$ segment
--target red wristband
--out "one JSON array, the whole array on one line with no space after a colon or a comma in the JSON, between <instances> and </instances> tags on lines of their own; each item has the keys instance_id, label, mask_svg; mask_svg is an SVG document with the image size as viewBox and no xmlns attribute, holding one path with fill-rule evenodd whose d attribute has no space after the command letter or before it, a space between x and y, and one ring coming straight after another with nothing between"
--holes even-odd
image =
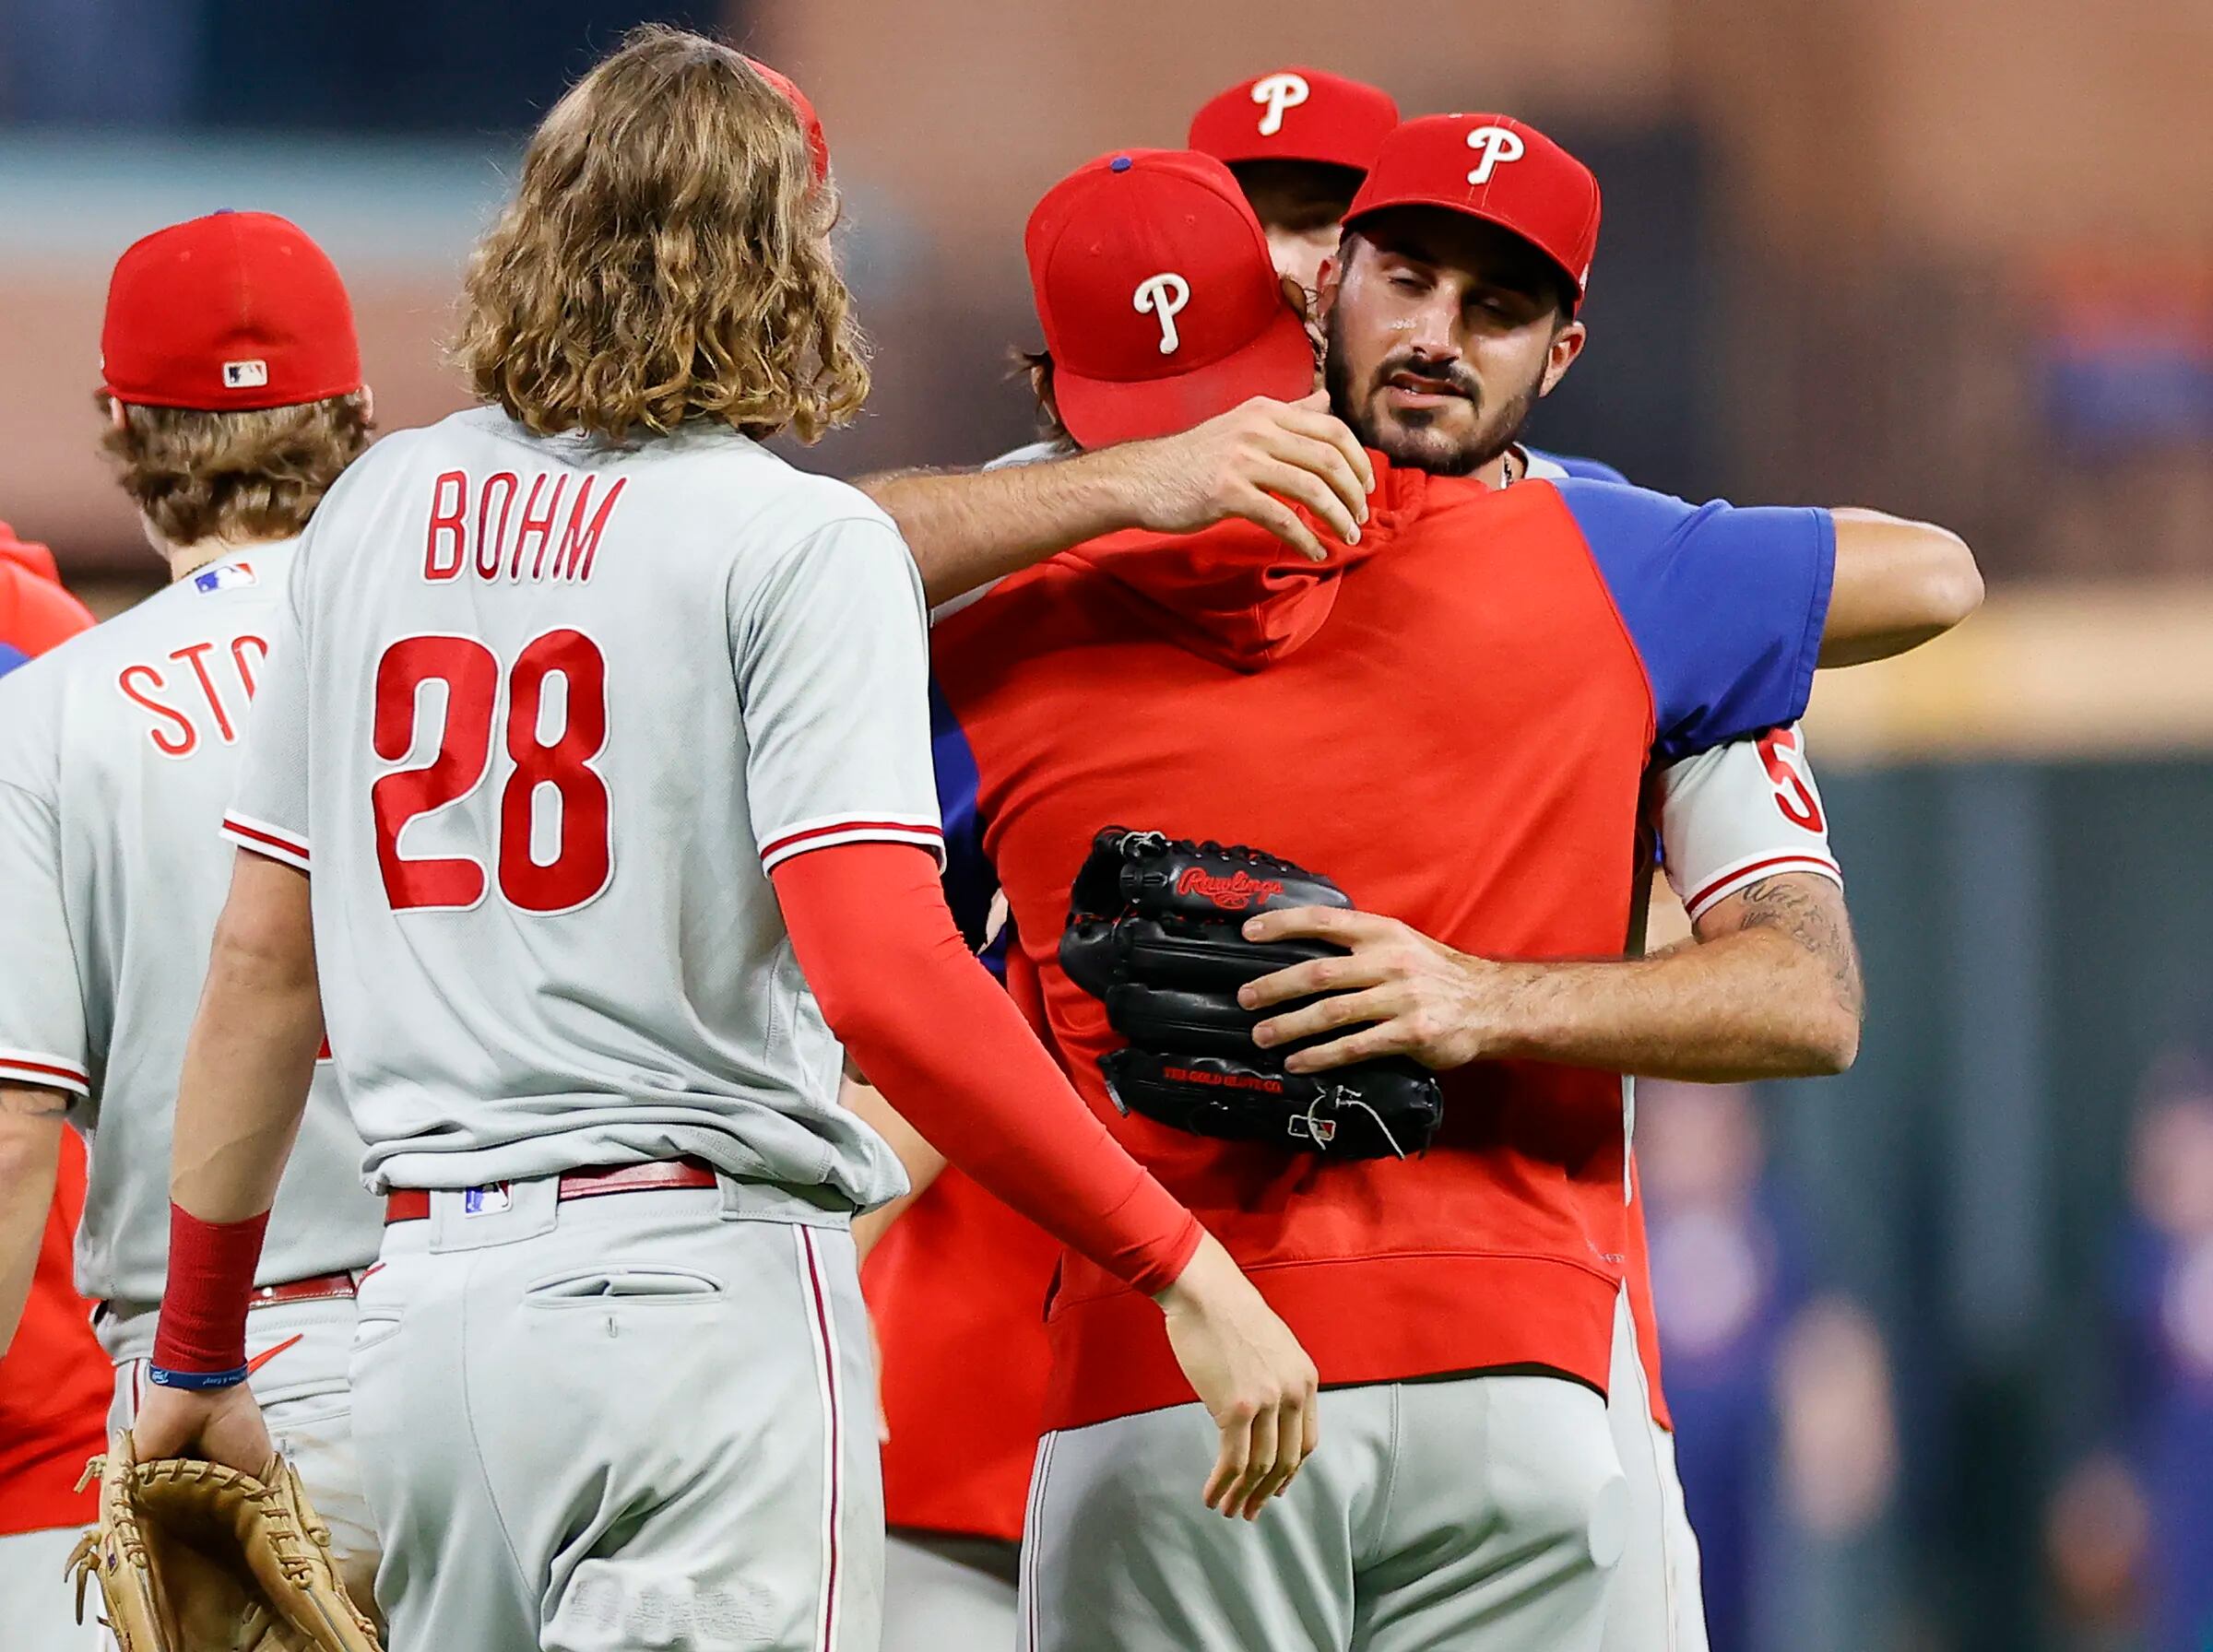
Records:
<instances>
[{"instance_id":1,"label":"red wristband","mask_svg":"<svg viewBox=\"0 0 2213 1652\"><path fill-rule=\"evenodd\" d=\"M266 1210L241 1221L207 1223L172 1202L168 1276L151 1363L164 1371L200 1375L227 1375L245 1366L245 1318L269 1215Z\"/></svg>"}]
</instances>

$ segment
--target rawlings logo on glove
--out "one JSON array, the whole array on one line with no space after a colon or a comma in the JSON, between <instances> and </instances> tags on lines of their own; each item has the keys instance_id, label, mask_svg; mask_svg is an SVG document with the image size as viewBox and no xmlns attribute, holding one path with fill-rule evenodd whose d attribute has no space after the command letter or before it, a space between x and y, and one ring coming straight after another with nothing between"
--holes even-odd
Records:
<instances>
[{"instance_id":1,"label":"rawlings logo on glove","mask_svg":"<svg viewBox=\"0 0 2213 1652\"><path fill-rule=\"evenodd\" d=\"M1251 907L1256 900L1264 902L1282 893L1284 887L1279 880L1256 879L1242 868L1225 879L1213 875L1201 867L1192 867L1180 873L1176 885L1178 894L1199 894L1223 910L1243 911Z\"/></svg>"}]
</instances>

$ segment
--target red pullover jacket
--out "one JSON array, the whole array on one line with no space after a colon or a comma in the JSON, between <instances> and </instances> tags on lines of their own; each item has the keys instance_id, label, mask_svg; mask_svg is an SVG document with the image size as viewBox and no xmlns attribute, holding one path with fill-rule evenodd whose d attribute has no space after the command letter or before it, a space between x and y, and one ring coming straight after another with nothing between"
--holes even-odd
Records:
<instances>
[{"instance_id":1,"label":"red pullover jacket","mask_svg":"<svg viewBox=\"0 0 2213 1652\"><path fill-rule=\"evenodd\" d=\"M1833 568L1834 527L1826 512L1701 506L1606 483L1528 482L1504 491L1391 466L1378 457L1379 486L1361 544L1310 565L1244 523L1179 541L1121 534L1051 559L941 620L932 638L941 791L976 799L948 849L988 863L969 881L1002 887L1062 1065L1131 1150L1219 1236L1336 1386L1525 1364L1552 1368L1604 1390L1627 1231L1622 1081L1614 1074L1526 1063L1481 1063L1444 1075L1446 1122L1424 1158L1336 1164L1265 1145L1204 1139L1112 1109L1096 1062L1118 1044L1102 1005L1063 976L1055 955L1073 877L1096 830L1110 824L1256 845L1333 878L1359 907L1397 917L1459 950L1502 959L1616 956L1625 950L1638 888L1639 795L1648 765L1797 718L1810 689ZM1048 1313L1054 1356L1046 1426L1069 1428L1190 1399L1154 1307L1071 1256Z\"/></svg>"}]
</instances>

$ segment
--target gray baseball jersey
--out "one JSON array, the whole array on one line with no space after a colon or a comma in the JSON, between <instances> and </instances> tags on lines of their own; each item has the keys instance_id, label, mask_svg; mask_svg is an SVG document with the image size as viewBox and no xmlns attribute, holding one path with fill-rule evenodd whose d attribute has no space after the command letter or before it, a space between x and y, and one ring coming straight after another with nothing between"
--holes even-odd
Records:
<instances>
[{"instance_id":1,"label":"gray baseball jersey","mask_svg":"<svg viewBox=\"0 0 2213 1652\"><path fill-rule=\"evenodd\" d=\"M243 735L295 550L290 543L261 546L223 558L0 680L0 1079L49 1085L80 1098L70 1112L90 1145L89 1189L76 1251L77 1286L90 1297L149 1304L160 1298L166 1274L172 1123L178 1075L234 856L217 831L235 783ZM367 1266L378 1246L379 1212L360 1181L363 1146L349 1126L328 1063L322 1063L271 1219L257 1280L271 1283Z\"/></svg>"},{"instance_id":2,"label":"gray baseball jersey","mask_svg":"<svg viewBox=\"0 0 2213 1652\"><path fill-rule=\"evenodd\" d=\"M905 1180L890 1150L835 1100L841 1055L797 965L767 873L790 854L864 839L941 848L928 737L925 625L919 578L892 521L852 488L794 469L735 431L701 426L634 446L534 434L482 407L381 442L338 482L302 541L227 832L243 845L311 870L314 916L326 1019L373 1185L456 1189L587 1166L694 1154L734 1174L824 1189L832 1200L869 1207L900 1192Z\"/></svg>"}]
</instances>

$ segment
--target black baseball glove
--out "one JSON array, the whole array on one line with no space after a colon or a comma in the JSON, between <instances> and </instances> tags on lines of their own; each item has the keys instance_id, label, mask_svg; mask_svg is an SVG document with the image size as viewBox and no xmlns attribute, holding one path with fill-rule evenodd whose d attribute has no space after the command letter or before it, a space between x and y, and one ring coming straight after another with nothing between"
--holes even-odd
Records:
<instances>
[{"instance_id":1,"label":"black baseball glove","mask_svg":"<svg viewBox=\"0 0 2213 1652\"><path fill-rule=\"evenodd\" d=\"M1319 1074L1287 1073L1281 1064L1299 1044L1263 1050L1250 1037L1260 1021L1296 1006L1250 1012L1238 1005L1236 992L1249 980L1343 950L1308 938L1257 944L1242 938L1241 923L1259 911L1312 905L1350 908L1348 897L1328 879L1257 850L1113 827L1098 833L1076 881L1058 956L1069 977L1106 1003L1109 1022L1130 1044L1100 1061L1117 1106L1201 1136L1259 1141L1342 1158L1404 1157L1427 1148L1441 1119L1441 1093L1433 1074L1403 1057L1373 1060Z\"/></svg>"}]
</instances>

